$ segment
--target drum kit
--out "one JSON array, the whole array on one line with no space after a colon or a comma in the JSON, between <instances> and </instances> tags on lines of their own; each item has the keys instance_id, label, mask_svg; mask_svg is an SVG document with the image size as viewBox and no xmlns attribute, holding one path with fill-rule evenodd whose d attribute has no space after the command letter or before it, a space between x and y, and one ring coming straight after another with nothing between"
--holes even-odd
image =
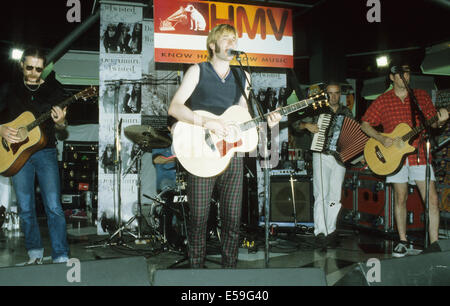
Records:
<instances>
[{"instance_id":1,"label":"drum kit","mask_svg":"<svg viewBox=\"0 0 450 306\"><path fill-rule=\"evenodd\" d=\"M178 251L183 251L187 246L187 234L189 215L189 211L186 187L187 185L187 173L177 161L176 171L176 181L174 186L166 187L156 195L152 197L143 193L144 197L151 200L150 203L141 203L141 161L142 157L145 152L150 152L154 149L166 148L171 145L171 140L169 134L165 132L154 128L148 125L130 125L123 130L126 137L139 147L139 151L134 157L129 168L136 164L138 180L138 197L136 215L123 226L128 226L135 220L137 220L137 235L134 236L136 240L149 241L148 237L153 237L160 241L165 245ZM210 210L210 214L208 224L208 233L209 237L216 236L220 239L220 234L219 205L218 201L212 200ZM124 174L125 176L131 169L125 169Z\"/></svg>"}]
</instances>

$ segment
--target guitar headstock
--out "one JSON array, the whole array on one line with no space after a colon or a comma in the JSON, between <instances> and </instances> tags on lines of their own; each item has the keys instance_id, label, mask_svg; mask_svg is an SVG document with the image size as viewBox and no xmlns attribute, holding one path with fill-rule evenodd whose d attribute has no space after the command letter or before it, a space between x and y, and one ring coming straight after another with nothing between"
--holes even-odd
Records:
<instances>
[{"instance_id":1,"label":"guitar headstock","mask_svg":"<svg viewBox=\"0 0 450 306\"><path fill-rule=\"evenodd\" d=\"M312 100L312 103L311 103L315 111L316 110L321 107L328 106L329 105L328 101L328 97L326 93L323 91L309 98Z\"/></svg>"},{"instance_id":2,"label":"guitar headstock","mask_svg":"<svg viewBox=\"0 0 450 306\"><path fill-rule=\"evenodd\" d=\"M78 93L74 96L76 100L80 99L87 100L87 99L98 95L99 89L98 91L98 86L91 86Z\"/></svg>"}]
</instances>

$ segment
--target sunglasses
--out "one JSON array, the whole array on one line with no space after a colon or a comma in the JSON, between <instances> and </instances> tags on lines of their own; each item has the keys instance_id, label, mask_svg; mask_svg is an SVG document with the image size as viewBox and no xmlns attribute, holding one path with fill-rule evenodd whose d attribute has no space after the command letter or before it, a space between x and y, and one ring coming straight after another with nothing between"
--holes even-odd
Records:
<instances>
[{"instance_id":1,"label":"sunglasses","mask_svg":"<svg viewBox=\"0 0 450 306\"><path fill-rule=\"evenodd\" d=\"M26 68L25 69L28 71L32 71L34 68L36 71L36 72L40 73L45 69L41 67L30 66L28 65L24 67Z\"/></svg>"}]
</instances>

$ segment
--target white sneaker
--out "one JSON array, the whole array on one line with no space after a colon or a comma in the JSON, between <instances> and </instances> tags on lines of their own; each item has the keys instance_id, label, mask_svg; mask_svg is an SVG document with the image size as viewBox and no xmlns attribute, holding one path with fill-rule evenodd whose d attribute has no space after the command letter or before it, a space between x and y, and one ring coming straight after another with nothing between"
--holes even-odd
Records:
<instances>
[{"instance_id":1,"label":"white sneaker","mask_svg":"<svg viewBox=\"0 0 450 306\"><path fill-rule=\"evenodd\" d=\"M64 263L68 262L69 258L66 256L61 256L57 258L52 260L53 263Z\"/></svg>"},{"instance_id":2,"label":"white sneaker","mask_svg":"<svg viewBox=\"0 0 450 306\"><path fill-rule=\"evenodd\" d=\"M28 262L24 264L27 265L39 265L43 264L43 258L30 258Z\"/></svg>"},{"instance_id":3,"label":"white sneaker","mask_svg":"<svg viewBox=\"0 0 450 306\"><path fill-rule=\"evenodd\" d=\"M406 245L407 242L399 242L394 249L392 253L392 256L398 258L406 256L408 253L408 249Z\"/></svg>"}]
</instances>

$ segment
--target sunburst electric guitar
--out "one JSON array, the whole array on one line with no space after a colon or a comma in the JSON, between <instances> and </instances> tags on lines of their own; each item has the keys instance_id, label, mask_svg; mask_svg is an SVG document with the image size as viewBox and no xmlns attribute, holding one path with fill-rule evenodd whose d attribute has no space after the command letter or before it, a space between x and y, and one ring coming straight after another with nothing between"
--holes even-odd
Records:
<instances>
[{"instance_id":1,"label":"sunburst electric guitar","mask_svg":"<svg viewBox=\"0 0 450 306\"><path fill-rule=\"evenodd\" d=\"M173 132L173 142L172 146L174 153L181 164L188 172L197 176L204 177L211 177L219 174L225 170L229 164L235 152L249 152L254 151L258 143L258 134L257 127L264 119L260 117L252 119L248 111L244 108L235 105L228 108L221 116L217 116L206 111L196 111L194 112L204 117L219 119L226 123L229 133L225 138L220 138L209 130L199 126L180 121L176 123ZM277 111L282 115L286 115L301 109L312 106L316 108L327 105L328 101L325 93L321 93L309 98L284 107ZM267 113L264 117L268 117Z\"/></svg>"},{"instance_id":2,"label":"sunburst electric guitar","mask_svg":"<svg viewBox=\"0 0 450 306\"><path fill-rule=\"evenodd\" d=\"M412 128L406 123L399 123L391 133L382 133L382 135L395 139L394 143L390 147L386 147L380 142L373 138L370 138L367 142L364 149L364 157L371 171L381 176L389 175L397 171L401 166L405 156L415 151L415 147L409 144L409 141L419 134L424 129L424 125ZM426 124L430 125L437 121L438 119L437 115L427 120Z\"/></svg>"},{"instance_id":3,"label":"sunburst electric guitar","mask_svg":"<svg viewBox=\"0 0 450 306\"><path fill-rule=\"evenodd\" d=\"M21 141L17 143L9 143L3 138L1 139L0 152L0 175L8 177L16 174L23 166L32 154L45 146L47 142L45 135L41 131L40 125L45 121L51 117L51 109L36 119L34 115L28 111L24 112L14 120L3 125L18 129L18 135L21 139ZM63 108L76 101L82 99L87 99L98 94L98 87L89 87L58 104L59 107Z\"/></svg>"}]
</instances>

